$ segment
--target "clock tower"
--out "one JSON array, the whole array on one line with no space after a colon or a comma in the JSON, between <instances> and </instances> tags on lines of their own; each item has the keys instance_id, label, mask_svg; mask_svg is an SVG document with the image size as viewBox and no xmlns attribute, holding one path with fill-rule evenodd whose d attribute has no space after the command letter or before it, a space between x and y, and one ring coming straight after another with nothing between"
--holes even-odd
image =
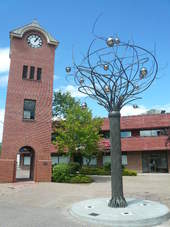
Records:
<instances>
[{"instance_id":1,"label":"clock tower","mask_svg":"<svg viewBox=\"0 0 170 227\"><path fill-rule=\"evenodd\" d=\"M37 21L33 21L32 23L14 30L10 32L10 67L5 114L2 147L2 151L0 159L0 182L14 182L18 179L24 178L36 181L51 181L51 157L50 152L51 140L52 106L53 86L54 64L55 50L59 43L45 30L39 25Z\"/></svg>"}]
</instances>

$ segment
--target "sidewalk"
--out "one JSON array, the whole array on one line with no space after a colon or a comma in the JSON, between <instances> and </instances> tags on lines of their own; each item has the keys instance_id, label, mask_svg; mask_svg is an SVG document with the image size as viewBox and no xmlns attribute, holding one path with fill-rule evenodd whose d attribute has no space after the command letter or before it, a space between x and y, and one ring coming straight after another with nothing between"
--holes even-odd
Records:
<instances>
[{"instance_id":1,"label":"sidewalk","mask_svg":"<svg viewBox=\"0 0 170 227\"><path fill-rule=\"evenodd\" d=\"M101 197L110 197L111 186L109 178L105 181L100 180L106 177L101 177L96 182L89 184L76 184L44 183L24 182L20 182L12 184L0 184L0 227L76 227L99 227L101 226L82 222L72 217L69 213L69 209L73 203L83 200ZM130 176L123 177L124 193L126 197L144 198L149 200L158 201L166 205L170 208L170 174L150 174L146 175L139 175L136 177L128 177ZM164 223L161 227L170 227L170 220L168 223Z\"/></svg>"}]
</instances>

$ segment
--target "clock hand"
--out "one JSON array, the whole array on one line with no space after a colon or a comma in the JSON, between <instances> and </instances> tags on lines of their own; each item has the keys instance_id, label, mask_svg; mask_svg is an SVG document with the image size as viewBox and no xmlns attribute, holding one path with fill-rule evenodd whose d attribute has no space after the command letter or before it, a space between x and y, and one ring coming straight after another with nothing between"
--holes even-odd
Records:
<instances>
[{"instance_id":1,"label":"clock hand","mask_svg":"<svg viewBox=\"0 0 170 227\"><path fill-rule=\"evenodd\" d=\"M34 41L35 43L38 39L38 36Z\"/></svg>"}]
</instances>

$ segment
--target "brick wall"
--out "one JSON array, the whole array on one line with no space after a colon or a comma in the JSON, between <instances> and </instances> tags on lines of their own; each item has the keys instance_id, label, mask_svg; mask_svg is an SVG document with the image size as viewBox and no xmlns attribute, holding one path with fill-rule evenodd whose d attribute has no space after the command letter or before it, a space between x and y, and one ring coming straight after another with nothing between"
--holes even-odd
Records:
<instances>
[{"instance_id":1,"label":"brick wall","mask_svg":"<svg viewBox=\"0 0 170 227\"><path fill-rule=\"evenodd\" d=\"M121 125L120 123L121 130L142 129L149 129L156 128L169 127L170 125L170 113L166 113L168 114L154 114L130 116L125 116L121 117ZM102 126L102 130L104 131L108 131L109 129L109 119L107 118L105 118Z\"/></svg>"},{"instance_id":2,"label":"brick wall","mask_svg":"<svg viewBox=\"0 0 170 227\"><path fill-rule=\"evenodd\" d=\"M50 182L51 180L51 172L52 170L51 161L47 160L39 160L38 162L37 160L36 171L36 175L35 179L36 177L35 181L42 182Z\"/></svg>"},{"instance_id":3,"label":"brick wall","mask_svg":"<svg viewBox=\"0 0 170 227\"><path fill-rule=\"evenodd\" d=\"M0 159L0 182L7 183L14 182L15 180L15 174L16 162L13 160L4 159Z\"/></svg>"},{"instance_id":4,"label":"brick wall","mask_svg":"<svg viewBox=\"0 0 170 227\"><path fill-rule=\"evenodd\" d=\"M17 154L22 147L27 146L31 147L35 153L35 165L40 160L47 160L49 166L51 159L50 153L51 141L51 129L52 107L54 64L54 60L55 46L47 44L45 37L40 32L34 31L34 33L38 33L43 38L43 46L40 48L30 48L27 43L27 37L32 31L25 33L22 39L13 37L11 40L10 59L11 58L6 105L3 135L2 146L2 150L1 159L12 159L15 163ZM35 121L27 121L23 120L23 111L24 99L36 100ZM30 66L34 66L36 71L38 67L42 68L42 77L41 81L31 80L23 80L22 77L23 65L27 65L30 70ZM39 171L39 165L34 167L34 180L38 181L43 179L49 181L51 173L50 166L48 168L41 166L43 170ZM12 167L8 170L11 171L10 176L16 171ZM3 174L0 170L0 182L3 178ZM4 169L3 164L5 162L0 162L0 168ZM44 171L48 171L48 173L44 173ZM29 70L28 75L29 77Z\"/></svg>"},{"instance_id":5,"label":"brick wall","mask_svg":"<svg viewBox=\"0 0 170 227\"><path fill-rule=\"evenodd\" d=\"M167 136L159 136L155 137L138 137L122 138L121 141L122 147L122 151L129 151L127 152L136 151L144 151L167 150L166 142L167 140Z\"/></svg>"}]
</instances>

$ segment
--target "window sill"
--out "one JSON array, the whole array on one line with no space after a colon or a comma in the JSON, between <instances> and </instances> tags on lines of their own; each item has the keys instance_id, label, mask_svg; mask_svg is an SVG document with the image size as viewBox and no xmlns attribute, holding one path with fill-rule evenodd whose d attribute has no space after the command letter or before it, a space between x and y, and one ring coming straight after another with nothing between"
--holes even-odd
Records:
<instances>
[{"instance_id":1,"label":"window sill","mask_svg":"<svg viewBox=\"0 0 170 227\"><path fill-rule=\"evenodd\" d=\"M35 119L23 119L23 122L35 122Z\"/></svg>"},{"instance_id":2,"label":"window sill","mask_svg":"<svg viewBox=\"0 0 170 227\"><path fill-rule=\"evenodd\" d=\"M38 82L42 82L42 80L30 79L26 78L22 78L23 81L29 81Z\"/></svg>"}]
</instances>

